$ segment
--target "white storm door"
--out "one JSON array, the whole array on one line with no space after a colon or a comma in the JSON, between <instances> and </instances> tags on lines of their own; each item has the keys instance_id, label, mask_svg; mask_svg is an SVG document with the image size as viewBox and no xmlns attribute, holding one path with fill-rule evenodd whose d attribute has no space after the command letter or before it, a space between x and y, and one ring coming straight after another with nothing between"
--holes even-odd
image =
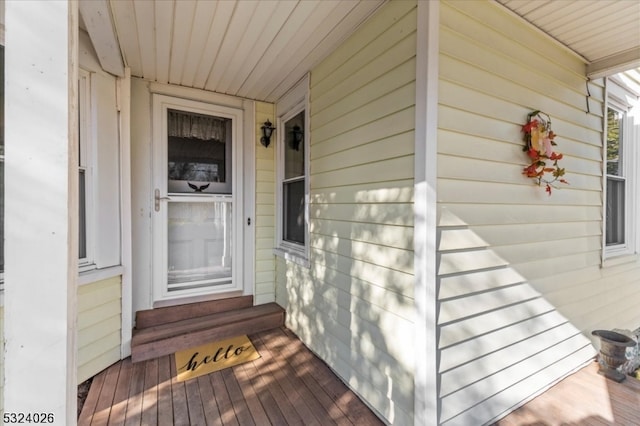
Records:
<instances>
[{"instance_id":1,"label":"white storm door","mask_svg":"<svg viewBox=\"0 0 640 426\"><path fill-rule=\"evenodd\" d=\"M242 255L241 221L242 213L242 167L240 155L242 124L242 110L160 95L153 95L153 123L154 147L153 172L154 176L153 203L153 302L188 297L242 291L241 261Z\"/></svg>"}]
</instances>

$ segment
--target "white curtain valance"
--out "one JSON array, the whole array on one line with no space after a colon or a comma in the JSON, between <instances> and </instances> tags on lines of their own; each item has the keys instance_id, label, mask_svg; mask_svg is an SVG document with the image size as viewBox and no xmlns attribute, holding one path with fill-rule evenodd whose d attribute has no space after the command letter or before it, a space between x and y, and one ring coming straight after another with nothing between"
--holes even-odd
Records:
<instances>
[{"instance_id":1,"label":"white curtain valance","mask_svg":"<svg viewBox=\"0 0 640 426\"><path fill-rule=\"evenodd\" d=\"M224 143L226 140L226 131L228 119L202 115L194 113L172 110L168 110L168 133L169 137L197 138L203 140L216 140Z\"/></svg>"}]
</instances>

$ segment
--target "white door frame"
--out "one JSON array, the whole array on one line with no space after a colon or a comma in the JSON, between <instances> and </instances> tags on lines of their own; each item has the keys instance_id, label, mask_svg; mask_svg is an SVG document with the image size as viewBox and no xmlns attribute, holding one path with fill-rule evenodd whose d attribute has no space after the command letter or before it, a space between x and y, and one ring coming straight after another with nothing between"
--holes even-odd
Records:
<instances>
[{"instance_id":1,"label":"white door frame","mask_svg":"<svg viewBox=\"0 0 640 426\"><path fill-rule=\"evenodd\" d=\"M252 165L251 161L245 161L244 144L245 123L243 109L158 94L152 94L152 145L153 149L152 192L156 189L160 190L160 198L159 211L155 211L155 193L150 194L152 206L152 300L154 306L188 302L200 299L209 299L254 293L251 275L245 277L245 259L251 261L252 256L245 256L253 248L245 244L244 230L245 226L245 191L243 178L246 167ZM167 178L166 165L167 157L166 112L169 108L225 117L233 119L232 170L233 219L232 231L233 237L232 284L215 291L208 289L196 289L181 291L179 295L167 291L166 265Z\"/></svg>"}]
</instances>

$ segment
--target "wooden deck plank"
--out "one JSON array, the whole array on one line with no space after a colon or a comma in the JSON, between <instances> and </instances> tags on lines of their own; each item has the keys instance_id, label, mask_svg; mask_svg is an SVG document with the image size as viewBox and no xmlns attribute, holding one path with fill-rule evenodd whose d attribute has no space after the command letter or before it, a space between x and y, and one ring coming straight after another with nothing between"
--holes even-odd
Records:
<instances>
[{"instance_id":1,"label":"wooden deck plank","mask_svg":"<svg viewBox=\"0 0 640 426\"><path fill-rule=\"evenodd\" d=\"M252 340L256 348L266 362L265 366L271 374L281 386L285 394L301 418L305 420L306 425L316 425L320 426L320 422L302 397L300 392L303 391L298 387L294 386L291 379L296 377L286 373L290 373L286 368L285 363L278 354L273 355L266 341L270 339L263 338L259 335L255 335Z\"/></svg>"},{"instance_id":2,"label":"wooden deck plank","mask_svg":"<svg viewBox=\"0 0 640 426\"><path fill-rule=\"evenodd\" d=\"M252 362L249 362L241 365L244 370L245 374L249 379L251 385L255 393L258 397L269 419L270 423L275 425L286 424L286 420L283 414L280 410L273 396L269 391L267 386L263 385L262 381L259 376L255 372L255 368Z\"/></svg>"},{"instance_id":3,"label":"wooden deck plank","mask_svg":"<svg viewBox=\"0 0 640 426\"><path fill-rule=\"evenodd\" d=\"M98 426L107 425L109 421L109 418L116 388L120 371L121 365L120 363L116 363L107 368L104 381L99 398L97 402L94 415L91 424Z\"/></svg>"},{"instance_id":4,"label":"wooden deck plank","mask_svg":"<svg viewBox=\"0 0 640 426\"><path fill-rule=\"evenodd\" d=\"M206 425L205 416L203 406L203 401L201 397L197 380L192 379L184 382L187 400L187 406L189 413L190 424L194 426L199 425Z\"/></svg>"},{"instance_id":5,"label":"wooden deck plank","mask_svg":"<svg viewBox=\"0 0 640 426\"><path fill-rule=\"evenodd\" d=\"M295 359L297 365L295 366L302 380L317 400L324 408L331 419L339 425L349 426L353 424L339 407L334 404L334 400L330 397L312 374L312 365L318 365L314 362L316 358L303 344L297 345L293 333L286 334L287 339L286 344L282 347L282 351L288 359Z\"/></svg>"},{"instance_id":6,"label":"wooden deck plank","mask_svg":"<svg viewBox=\"0 0 640 426\"><path fill-rule=\"evenodd\" d=\"M158 421L158 359L153 359L145 363L145 367L144 388L142 406L142 424L156 425Z\"/></svg>"},{"instance_id":7,"label":"wooden deck plank","mask_svg":"<svg viewBox=\"0 0 640 426\"><path fill-rule=\"evenodd\" d=\"M141 425L142 408L144 385L144 372L145 366L144 362L139 364L133 364L131 373L131 377L125 424L127 426Z\"/></svg>"},{"instance_id":8,"label":"wooden deck plank","mask_svg":"<svg viewBox=\"0 0 640 426\"><path fill-rule=\"evenodd\" d=\"M304 383L301 377L301 372L291 362L295 362L299 359L296 357L284 356L278 356L278 354L284 354L286 346L290 337L286 335L280 329L275 332L270 332L261 336L263 342L265 342L270 350L275 354L274 358L279 368L289 377L293 377L301 384L296 387L301 396L315 416L324 425L334 425L337 423L331 419L327 411L318 401L316 397Z\"/></svg>"},{"instance_id":9,"label":"wooden deck plank","mask_svg":"<svg viewBox=\"0 0 640 426\"><path fill-rule=\"evenodd\" d=\"M236 417L240 425L245 426L251 426L256 425L250 413L247 405L236 378L234 368L223 369L220 372L230 397L231 403Z\"/></svg>"},{"instance_id":10,"label":"wooden deck plank","mask_svg":"<svg viewBox=\"0 0 640 426\"><path fill-rule=\"evenodd\" d=\"M86 399L80 416L78 420L79 426L90 425L94 415L96 407L104 381L107 371L105 370L94 377L88 394Z\"/></svg>"},{"instance_id":11,"label":"wooden deck plank","mask_svg":"<svg viewBox=\"0 0 640 426\"><path fill-rule=\"evenodd\" d=\"M269 424L269 418L262 405L258 396L255 392L244 367L239 365L234 367L234 371L252 417L257 425L264 425Z\"/></svg>"},{"instance_id":12,"label":"wooden deck plank","mask_svg":"<svg viewBox=\"0 0 640 426\"><path fill-rule=\"evenodd\" d=\"M170 356L171 380L171 385L173 409L173 421L175 425L182 425L186 426L189 425L189 415L186 397L186 392L184 382L179 382L177 379L177 373L175 363L175 356Z\"/></svg>"},{"instance_id":13,"label":"wooden deck plank","mask_svg":"<svg viewBox=\"0 0 640 426\"><path fill-rule=\"evenodd\" d=\"M268 366L264 358L259 358L251 362L247 362L247 366L253 364L254 372L257 375L259 383L263 386L268 389L283 415L286 419L289 425L305 425L301 417L300 417L277 381L272 375L268 374Z\"/></svg>"},{"instance_id":14,"label":"wooden deck plank","mask_svg":"<svg viewBox=\"0 0 640 426\"><path fill-rule=\"evenodd\" d=\"M259 425L348 425L353 424L324 388L332 388L328 381L335 380L339 386L344 386L337 377L326 374L327 369L315 376L310 369L316 368L318 360L304 345L296 345L296 336L281 330L271 333L261 332L251 336L262 358L180 383L176 378L175 355L169 355L135 364L128 358L97 375L94 379L79 420L79 425L90 425L95 416L95 424L122 425ZM347 390L344 398L350 402L353 394ZM348 405L356 413L361 407ZM98 406L100 415L95 415Z\"/></svg>"},{"instance_id":15,"label":"wooden deck plank","mask_svg":"<svg viewBox=\"0 0 640 426\"><path fill-rule=\"evenodd\" d=\"M238 426L239 424L232 406L230 397L221 375L213 373L209 375L215 397L220 413L221 418L223 425L227 425Z\"/></svg>"},{"instance_id":16,"label":"wooden deck plank","mask_svg":"<svg viewBox=\"0 0 640 426\"><path fill-rule=\"evenodd\" d=\"M237 370L238 371L240 366L234 366L231 368L220 371L230 396L233 408L240 425L256 425L245 398L240 387Z\"/></svg>"},{"instance_id":17,"label":"wooden deck plank","mask_svg":"<svg viewBox=\"0 0 640 426\"><path fill-rule=\"evenodd\" d=\"M597 363L593 362L563 380L545 392L496 422L494 426L506 426L528 424L541 424L620 425L640 425L640 381L630 378L621 383L617 383L607 379L597 373L598 368Z\"/></svg>"},{"instance_id":18,"label":"wooden deck plank","mask_svg":"<svg viewBox=\"0 0 640 426\"><path fill-rule=\"evenodd\" d=\"M174 424L173 419L173 409L171 387L171 369L170 365L171 361L171 356L167 355L158 359L158 410L158 426L171 426Z\"/></svg>"},{"instance_id":19,"label":"wooden deck plank","mask_svg":"<svg viewBox=\"0 0 640 426\"><path fill-rule=\"evenodd\" d=\"M109 426L121 426L125 423L131 377L132 365L130 358L121 361L120 372L117 385L114 392L113 405L111 409L111 413L109 419Z\"/></svg>"},{"instance_id":20,"label":"wooden deck plank","mask_svg":"<svg viewBox=\"0 0 640 426\"><path fill-rule=\"evenodd\" d=\"M222 426L222 422L220 414L214 394L211 382L209 376L205 375L197 378L198 383L202 400L208 402L203 404L205 418L209 426Z\"/></svg>"}]
</instances>

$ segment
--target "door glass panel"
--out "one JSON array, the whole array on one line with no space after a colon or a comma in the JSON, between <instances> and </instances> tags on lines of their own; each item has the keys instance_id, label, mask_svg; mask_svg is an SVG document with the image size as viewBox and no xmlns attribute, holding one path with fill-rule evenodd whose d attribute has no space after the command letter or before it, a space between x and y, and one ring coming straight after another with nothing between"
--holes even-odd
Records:
<instances>
[{"instance_id":1,"label":"door glass panel","mask_svg":"<svg viewBox=\"0 0 640 426\"><path fill-rule=\"evenodd\" d=\"M231 193L231 142L232 134L231 119L169 109L167 113L168 139L168 193Z\"/></svg>"},{"instance_id":2,"label":"door glass panel","mask_svg":"<svg viewBox=\"0 0 640 426\"><path fill-rule=\"evenodd\" d=\"M232 250L232 203L225 201L206 202L168 202L168 277L169 291L173 290L203 286L227 284L231 282Z\"/></svg>"}]
</instances>

